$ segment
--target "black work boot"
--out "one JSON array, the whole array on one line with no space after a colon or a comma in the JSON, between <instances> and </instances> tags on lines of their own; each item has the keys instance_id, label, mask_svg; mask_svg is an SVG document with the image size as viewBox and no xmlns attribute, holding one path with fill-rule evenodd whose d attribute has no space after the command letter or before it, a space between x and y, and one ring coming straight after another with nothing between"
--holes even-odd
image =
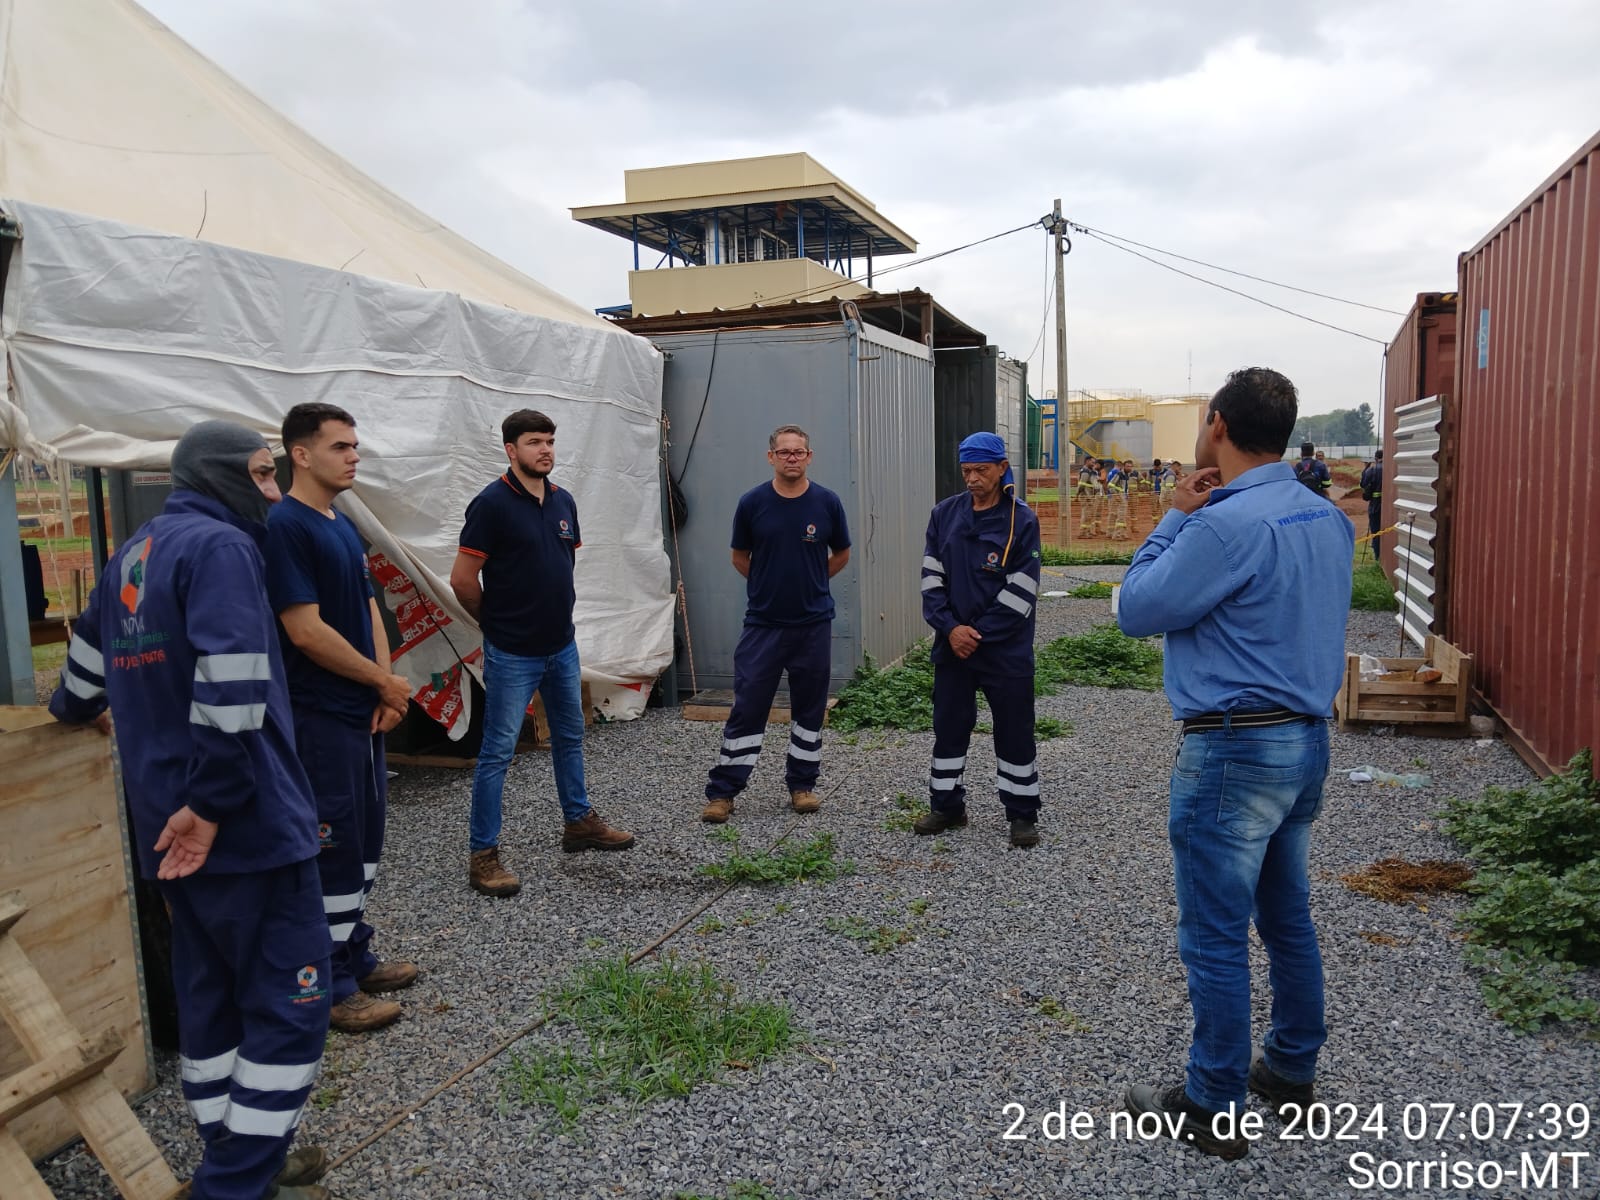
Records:
<instances>
[{"instance_id":1,"label":"black work boot","mask_svg":"<svg viewBox=\"0 0 1600 1200\"><path fill-rule=\"evenodd\" d=\"M1296 1082L1285 1079L1265 1064L1264 1053L1258 1050L1253 1057L1247 1080L1248 1090L1267 1102L1282 1120L1284 1106L1292 1104L1297 1106L1302 1115L1314 1099L1314 1084L1310 1082Z\"/></svg>"},{"instance_id":2,"label":"black work boot","mask_svg":"<svg viewBox=\"0 0 1600 1200\"><path fill-rule=\"evenodd\" d=\"M1183 1083L1164 1089L1149 1085L1132 1085L1125 1094L1126 1108L1136 1116L1143 1113L1155 1113L1163 1116L1162 1128L1177 1140L1184 1142L1207 1154L1229 1160L1241 1159L1248 1153L1249 1143L1243 1136L1223 1137L1216 1134L1214 1123L1219 1114L1198 1105L1188 1097ZM1176 1123L1179 1116L1183 1117L1182 1124Z\"/></svg>"},{"instance_id":3,"label":"black work boot","mask_svg":"<svg viewBox=\"0 0 1600 1200\"><path fill-rule=\"evenodd\" d=\"M1030 817L1011 819L1009 825L1009 840L1012 847L1029 848L1036 846L1039 841L1039 836L1034 819Z\"/></svg>"},{"instance_id":4,"label":"black work boot","mask_svg":"<svg viewBox=\"0 0 1600 1200\"><path fill-rule=\"evenodd\" d=\"M969 822L964 807L958 814L949 814L938 811L931 811L913 822L913 831L918 835L927 836L940 834L953 829L965 828Z\"/></svg>"}]
</instances>

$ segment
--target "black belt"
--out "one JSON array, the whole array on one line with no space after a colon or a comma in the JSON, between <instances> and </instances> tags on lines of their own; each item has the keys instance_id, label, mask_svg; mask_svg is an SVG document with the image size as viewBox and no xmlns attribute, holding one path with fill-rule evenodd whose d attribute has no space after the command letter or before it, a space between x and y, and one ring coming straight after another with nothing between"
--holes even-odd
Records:
<instances>
[{"instance_id":1,"label":"black belt","mask_svg":"<svg viewBox=\"0 0 1600 1200\"><path fill-rule=\"evenodd\" d=\"M1227 713L1217 712L1203 714L1182 720L1182 733L1187 733L1220 730L1226 727L1241 728L1250 728L1283 725L1300 722L1312 722L1324 719L1286 709L1281 708L1261 711Z\"/></svg>"}]
</instances>

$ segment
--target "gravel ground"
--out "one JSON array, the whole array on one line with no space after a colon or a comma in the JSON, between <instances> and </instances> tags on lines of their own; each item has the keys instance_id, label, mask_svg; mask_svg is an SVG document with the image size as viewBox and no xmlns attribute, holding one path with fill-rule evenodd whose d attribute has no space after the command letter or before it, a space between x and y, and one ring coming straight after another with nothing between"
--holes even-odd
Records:
<instances>
[{"instance_id":1,"label":"gravel ground","mask_svg":"<svg viewBox=\"0 0 1600 1200\"><path fill-rule=\"evenodd\" d=\"M1351 1153L1399 1161L1517 1162L1522 1151L1589 1150L1572 1196L1600 1196L1600 1137L1556 1148L1537 1141L1407 1141L1397 1130L1406 1103L1599 1104L1600 1044L1563 1031L1518 1038L1488 1017L1460 957L1456 897L1393 907L1347 891L1337 877L1382 857L1454 858L1432 817L1443 797L1532 778L1507 745L1336 731L1327 801L1312 845L1313 903L1327 969L1330 1039L1320 1062L1319 1097L1366 1114L1384 1105L1392 1130L1346 1142L1279 1140L1275 1122L1245 1160L1226 1164L1170 1142L1111 1137L1109 1119L1129 1083L1179 1079L1190 1030L1165 829L1166 780L1177 739L1162 695L1069 687L1038 710L1073 722L1074 734L1039 747L1045 798L1037 850L1010 849L997 800L975 788L972 826L932 842L883 828L898 792L921 795L932 734L825 735L822 812L801 822L785 808L778 729L734 818L747 850L788 832L832 832L856 871L828 884L733 891L711 908L723 931L677 933L665 949L710 962L745 995L790 1004L810 1049L648 1108L590 1111L572 1134L504 1097L504 1055L465 1077L327 1179L338 1197L723 1196L741 1178L793 1197L1353 1196ZM523 755L510 774L503 855L525 881L519 898L491 902L465 887L468 774L407 769L392 784L388 851L370 912L382 954L415 959L424 969L397 1028L356 1039L335 1033L300 1136L342 1152L536 1016L540 991L586 960L647 946L719 890L693 870L726 854L695 817L720 728L654 709L641 721L595 728L586 749L595 807L639 836L628 854L563 856L548 761ZM199 1152L166 1054L160 1087L140 1115L180 1174L192 1169ZM114 1195L94 1161L79 1149L57 1157L46 1177L59 1198ZM1109 619L1108 602L1049 599L1040 602L1040 643ZM916 939L882 955L825 928L830 915L912 927ZM1364 764L1433 774L1432 787L1406 791L1349 783L1341 771ZM1394 624L1389 614L1352 614L1349 647L1393 653ZM1092 1137L1047 1141L1040 1120L1050 1111L1088 1114ZM1512 1175L1500 1189L1373 1188L1387 1195L1522 1195ZM1267 1024L1266 959L1255 945L1256 1026ZM978 735L969 780L990 777L992 748ZM1074 578L1119 578L1120 568L1066 568Z\"/></svg>"}]
</instances>

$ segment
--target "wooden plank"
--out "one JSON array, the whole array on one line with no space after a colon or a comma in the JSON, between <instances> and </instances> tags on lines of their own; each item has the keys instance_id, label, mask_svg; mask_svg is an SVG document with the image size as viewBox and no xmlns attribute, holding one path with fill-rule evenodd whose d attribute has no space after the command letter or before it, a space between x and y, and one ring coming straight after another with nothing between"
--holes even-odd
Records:
<instances>
[{"instance_id":1,"label":"wooden plank","mask_svg":"<svg viewBox=\"0 0 1600 1200\"><path fill-rule=\"evenodd\" d=\"M1354 719L1366 722L1379 723L1406 724L1410 723L1457 724L1457 719L1454 712L1435 712L1399 710L1364 709L1357 712Z\"/></svg>"},{"instance_id":2,"label":"wooden plank","mask_svg":"<svg viewBox=\"0 0 1600 1200\"><path fill-rule=\"evenodd\" d=\"M384 761L391 766L428 767L459 769L471 769L476 766L477 757L467 758L446 755L390 753L386 752Z\"/></svg>"},{"instance_id":3,"label":"wooden plank","mask_svg":"<svg viewBox=\"0 0 1600 1200\"><path fill-rule=\"evenodd\" d=\"M0 819L0 888L21 891L28 914L11 935L63 1006L73 1032L68 1045L113 1031L124 1046L106 1075L121 1093L130 1097L145 1090L153 1078L153 1064L147 1054L119 801L111 761L111 740L92 729L58 724L41 708L0 708ZM12 1121L7 1128L29 1155L41 1158L79 1135L72 1119L59 1100L51 1100ZM30 1053L9 1029L0 1024L0 1079L23 1071L43 1056Z\"/></svg>"},{"instance_id":4,"label":"wooden plank","mask_svg":"<svg viewBox=\"0 0 1600 1200\"><path fill-rule=\"evenodd\" d=\"M688 698L682 705L681 714L685 720L716 722L726 722L731 711L733 696L731 689L705 689ZM792 720L789 697L780 690L768 712L767 724L789 724Z\"/></svg>"},{"instance_id":5,"label":"wooden plank","mask_svg":"<svg viewBox=\"0 0 1600 1200\"><path fill-rule=\"evenodd\" d=\"M59 1099L120 1192L128 1200L167 1200L179 1187L176 1179L115 1085L103 1074L97 1074L64 1090ZM0 938L0 1015L36 1063L71 1051L80 1039L59 1002L19 945L14 931ZM0 902L0 914L22 904L21 894L12 892Z\"/></svg>"},{"instance_id":6,"label":"wooden plank","mask_svg":"<svg viewBox=\"0 0 1600 1200\"><path fill-rule=\"evenodd\" d=\"M70 1050L54 1055L7 1079L0 1087L0 1127L8 1124L12 1119L92 1075L102 1072L123 1048L116 1031L108 1030L92 1041L84 1040Z\"/></svg>"},{"instance_id":7,"label":"wooden plank","mask_svg":"<svg viewBox=\"0 0 1600 1200\"><path fill-rule=\"evenodd\" d=\"M53 1200L53 1196L36 1171L29 1156L8 1128L0 1128L0 1195L9 1200Z\"/></svg>"},{"instance_id":8,"label":"wooden plank","mask_svg":"<svg viewBox=\"0 0 1600 1200\"><path fill-rule=\"evenodd\" d=\"M1360 695L1365 696L1373 695L1386 696L1419 696L1449 698L1453 701L1456 694L1455 686L1439 682L1421 682L1405 680L1377 680L1360 682Z\"/></svg>"}]
</instances>

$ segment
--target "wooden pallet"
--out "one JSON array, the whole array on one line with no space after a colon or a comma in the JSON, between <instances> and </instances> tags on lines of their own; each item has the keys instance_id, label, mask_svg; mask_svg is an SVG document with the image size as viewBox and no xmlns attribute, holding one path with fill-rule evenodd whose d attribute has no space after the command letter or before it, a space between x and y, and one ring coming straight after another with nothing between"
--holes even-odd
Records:
<instances>
[{"instance_id":1,"label":"wooden pallet","mask_svg":"<svg viewBox=\"0 0 1600 1200\"><path fill-rule=\"evenodd\" d=\"M1470 729L1467 708L1472 676L1472 659L1443 639L1431 635L1426 638L1423 658L1380 658L1387 673L1403 674L1431 664L1442 673L1438 682L1418 682L1408 679L1382 679L1370 681L1361 680L1358 655L1348 654L1344 681L1335 699L1335 714L1342 729L1353 724L1390 723L1458 727L1463 733Z\"/></svg>"},{"instance_id":2,"label":"wooden pallet","mask_svg":"<svg viewBox=\"0 0 1600 1200\"><path fill-rule=\"evenodd\" d=\"M53 1098L60 1100L122 1196L132 1200L168 1200L178 1192L178 1182L123 1097L104 1072L122 1049L122 1040L113 1030L85 1039L71 1023L35 967L12 936L12 927L27 913L20 892L0 895L0 1015L25 1049L32 1064L0 1082L0 1194L11 1200L49 1200L52 1194L11 1129L11 1120Z\"/></svg>"},{"instance_id":3,"label":"wooden pallet","mask_svg":"<svg viewBox=\"0 0 1600 1200\"><path fill-rule=\"evenodd\" d=\"M733 693L731 689L706 689L694 694L684 701L681 707L681 716L687 720L723 723L729 718L733 702ZM790 724L792 720L791 703L787 692L781 691L775 696L766 724ZM828 697L827 708L831 710L837 702L836 697Z\"/></svg>"}]
</instances>

